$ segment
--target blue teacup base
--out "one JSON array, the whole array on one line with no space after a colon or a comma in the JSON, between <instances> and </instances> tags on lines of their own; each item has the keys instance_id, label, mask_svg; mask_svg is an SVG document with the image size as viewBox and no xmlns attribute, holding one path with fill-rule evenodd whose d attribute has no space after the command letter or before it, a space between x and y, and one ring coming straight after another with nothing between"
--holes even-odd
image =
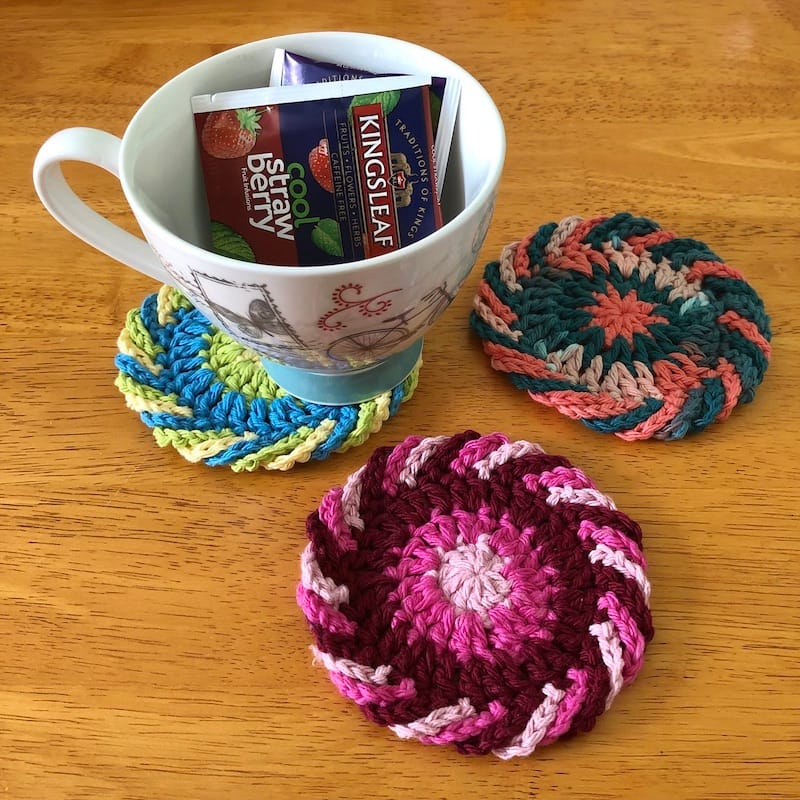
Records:
<instances>
[{"instance_id":1,"label":"blue teacup base","mask_svg":"<svg viewBox=\"0 0 800 800\"><path fill-rule=\"evenodd\" d=\"M405 380L419 361L424 341L420 339L406 349L394 354L375 364L360 370L340 374L322 373L280 364L263 358L264 367L274 381L288 393L305 402L321 405L341 406L359 404L393 389Z\"/></svg>"}]
</instances>

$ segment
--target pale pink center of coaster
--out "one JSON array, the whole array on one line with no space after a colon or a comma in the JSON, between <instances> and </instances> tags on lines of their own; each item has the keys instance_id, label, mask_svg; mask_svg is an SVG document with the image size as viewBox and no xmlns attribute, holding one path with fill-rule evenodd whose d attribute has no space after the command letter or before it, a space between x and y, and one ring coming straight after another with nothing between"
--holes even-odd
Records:
<instances>
[{"instance_id":1,"label":"pale pink center of coaster","mask_svg":"<svg viewBox=\"0 0 800 800\"><path fill-rule=\"evenodd\" d=\"M488 614L489 610L503 603L511 590L511 583L503 575L504 560L488 544L486 535L479 537L476 543L460 543L453 549L442 554L437 577L442 592L459 615L471 610L479 615L485 627L491 627L492 623Z\"/></svg>"}]
</instances>

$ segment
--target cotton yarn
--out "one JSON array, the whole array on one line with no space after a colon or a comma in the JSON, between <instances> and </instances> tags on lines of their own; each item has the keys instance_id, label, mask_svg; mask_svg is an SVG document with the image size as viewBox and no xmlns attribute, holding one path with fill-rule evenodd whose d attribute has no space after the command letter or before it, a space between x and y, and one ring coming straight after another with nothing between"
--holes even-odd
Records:
<instances>
[{"instance_id":1,"label":"cotton yarn","mask_svg":"<svg viewBox=\"0 0 800 800\"><path fill-rule=\"evenodd\" d=\"M139 307L130 311L118 341L116 385L125 396L126 402L152 430L157 444L162 447L172 446L186 460L213 466L226 466L237 472L262 469L283 471L311 459L322 459L362 444L412 396L418 380L420 363L400 386L369 401L354 405L338 407L306 403L281 390L265 369L259 356L216 328L178 290L164 285L157 294L149 295Z\"/></svg>"},{"instance_id":2,"label":"cotton yarn","mask_svg":"<svg viewBox=\"0 0 800 800\"><path fill-rule=\"evenodd\" d=\"M566 458L548 455L536 444L468 431L454 436L409 437L394 447L379 447L342 486L331 489L307 521L308 544L303 554L297 597L315 639L312 651L342 695L354 701L367 717L403 738L434 744L451 744L468 754L492 753L504 759L525 755L562 737L590 730L624 685L633 681L642 666L646 645L653 636L641 529Z\"/></svg>"},{"instance_id":3,"label":"cotton yarn","mask_svg":"<svg viewBox=\"0 0 800 800\"><path fill-rule=\"evenodd\" d=\"M648 219L623 213L586 219L574 216L540 226L534 233L505 247L499 260L488 264L476 295L470 321L495 369L508 374L513 384L526 391L536 401L552 407L598 431L611 432L624 439L678 439L729 416L735 406L751 401L769 363L771 330L762 301L740 272L724 262L702 242L677 236Z\"/></svg>"}]
</instances>

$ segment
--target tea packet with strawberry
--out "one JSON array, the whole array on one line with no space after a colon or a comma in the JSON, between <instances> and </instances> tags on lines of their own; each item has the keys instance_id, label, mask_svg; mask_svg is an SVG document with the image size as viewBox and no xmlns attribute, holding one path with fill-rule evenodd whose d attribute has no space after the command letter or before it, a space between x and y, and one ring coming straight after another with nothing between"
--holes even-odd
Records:
<instances>
[{"instance_id":1,"label":"tea packet with strawberry","mask_svg":"<svg viewBox=\"0 0 800 800\"><path fill-rule=\"evenodd\" d=\"M390 76L398 73L376 73L350 65L322 61L281 48L275 48L270 75L270 86L307 84ZM454 77L435 77L431 79L429 95L434 142L434 154L437 190L440 200L454 132L461 89L460 82Z\"/></svg>"},{"instance_id":2,"label":"tea packet with strawberry","mask_svg":"<svg viewBox=\"0 0 800 800\"><path fill-rule=\"evenodd\" d=\"M429 96L430 76L398 76L347 81L241 90L191 98L210 217L211 248L217 253L245 261L294 266L328 265L361 260L399 249L432 233L443 224L433 172L433 140Z\"/></svg>"}]
</instances>

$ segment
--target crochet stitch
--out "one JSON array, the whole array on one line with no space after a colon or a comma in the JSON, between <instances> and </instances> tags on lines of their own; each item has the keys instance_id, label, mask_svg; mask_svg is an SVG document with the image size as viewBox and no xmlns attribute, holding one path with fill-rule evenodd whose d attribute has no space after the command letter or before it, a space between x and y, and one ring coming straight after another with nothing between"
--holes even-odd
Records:
<instances>
[{"instance_id":1,"label":"crochet stitch","mask_svg":"<svg viewBox=\"0 0 800 800\"><path fill-rule=\"evenodd\" d=\"M398 736L435 744L453 744L463 753L492 753L504 759L525 755L564 736L589 731L623 686L633 681L642 666L645 647L653 635L640 528L566 458L548 455L536 444L468 431L451 437L409 437L395 447L380 447L344 484L329 491L307 521L308 544L303 554L297 598L317 642L311 649L341 693L355 702L369 719L392 729Z\"/></svg>"},{"instance_id":2,"label":"crochet stitch","mask_svg":"<svg viewBox=\"0 0 800 800\"><path fill-rule=\"evenodd\" d=\"M115 384L125 396L128 407L139 413L143 422L151 428L158 446L171 446L190 462L203 462L210 466L229 466L233 471L285 470L310 459L320 459L363 443L412 396L418 382L419 362L402 385L358 405L336 407L306 403L282 391L267 373L258 355L215 328L178 290L164 285L157 294L148 295L139 309L131 309L118 341L119 353L114 360L119 371Z\"/></svg>"},{"instance_id":3,"label":"crochet stitch","mask_svg":"<svg viewBox=\"0 0 800 800\"><path fill-rule=\"evenodd\" d=\"M762 301L737 270L725 263L704 244L661 229L654 221L624 213L587 219L574 216L546 224L524 239L505 246L500 259L487 265L474 302L471 323L495 369L508 374L513 384L527 391L534 400L552 407L598 431L611 432L624 439L677 439L727 417L736 406L751 401L769 363L771 331Z\"/></svg>"}]
</instances>

